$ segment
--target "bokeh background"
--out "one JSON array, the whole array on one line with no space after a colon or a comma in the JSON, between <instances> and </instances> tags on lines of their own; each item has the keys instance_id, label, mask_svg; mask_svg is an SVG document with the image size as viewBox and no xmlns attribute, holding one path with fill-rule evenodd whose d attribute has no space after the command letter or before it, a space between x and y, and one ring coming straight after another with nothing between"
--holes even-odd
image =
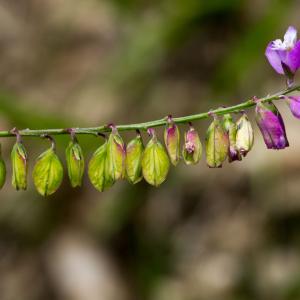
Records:
<instances>
[{"instance_id":1,"label":"bokeh background","mask_svg":"<svg viewBox=\"0 0 300 300\"><path fill-rule=\"evenodd\" d=\"M171 169L167 180L158 190L142 182L134 186L124 181L119 182L109 191L100 194L91 186L86 175L82 189L70 189L67 177L57 194L45 199L37 194L30 178L27 192L15 192L10 183L10 166L7 183L0 194L0 300L211 300L289 300L300 299L300 122L292 117L286 105L281 103L280 108L286 123L290 147L283 151L266 150L256 126L254 148L243 162L225 163L222 169L207 169L204 158L198 166L188 167L183 164ZM281 37L290 24L300 29L300 2L295 0L25 0L0 0L0 128L4 130L14 128L47 128L96 126L113 122L118 124L153 120L170 114L177 116L205 111L219 106L234 104L253 96L262 96L284 88L284 80L271 69L264 56L264 49L270 40ZM47 141L37 138L25 138L24 143L29 151L31 172L36 157L49 146ZM101 141L93 136L78 137L88 160ZM14 139L8 138L2 140L3 155L9 167L9 155ZM64 152L69 136L57 137L59 155L65 164ZM200 132L203 141L209 119L194 124ZM125 142L135 135L130 132L123 135Z\"/></svg>"}]
</instances>

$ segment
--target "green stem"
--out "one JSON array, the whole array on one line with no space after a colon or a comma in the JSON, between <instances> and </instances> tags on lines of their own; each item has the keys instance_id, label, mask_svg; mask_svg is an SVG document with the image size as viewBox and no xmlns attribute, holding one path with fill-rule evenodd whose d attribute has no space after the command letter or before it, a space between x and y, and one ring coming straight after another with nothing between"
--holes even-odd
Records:
<instances>
[{"instance_id":1,"label":"green stem","mask_svg":"<svg viewBox=\"0 0 300 300\"><path fill-rule=\"evenodd\" d=\"M256 105L255 99L250 99L246 101L239 104L227 107L223 107L206 112L177 118L173 118L173 121L178 124L185 123L198 120L205 119L211 116L212 114L217 115L223 115L227 113L234 113L239 112L252 107ZM167 117L157 120L142 123L122 125L117 125L116 127L119 131L142 130L146 131L149 127L156 127L163 126L167 124ZM35 130L27 129L19 130L18 134L22 136L36 136L55 135L70 134L70 128L66 129L45 129ZM98 133L109 132L111 131L111 128L107 125L97 127L81 128L72 128L73 134L88 134L97 135ZM296 85L286 89L275 94L264 97L259 99L259 101L264 102L282 100L281 95L286 95L296 91L300 91L300 85ZM11 137L16 135L13 131L0 131L0 137Z\"/></svg>"}]
</instances>

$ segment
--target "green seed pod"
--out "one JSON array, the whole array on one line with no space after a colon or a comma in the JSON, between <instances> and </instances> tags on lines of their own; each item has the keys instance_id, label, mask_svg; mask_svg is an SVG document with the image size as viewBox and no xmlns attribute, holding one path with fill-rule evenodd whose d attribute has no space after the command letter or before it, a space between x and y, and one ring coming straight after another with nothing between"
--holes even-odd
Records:
<instances>
[{"instance_id":1,"label":"green seed pod","mask_svg":"<svg viewBox=\"0 0 300 300\"><path fill-rule=\"evenodd\" d=\"M236 145L238 150L241 155L246 156L248 152L252 149L254 142L254 135L252 126L250 121L245 113L243 113L243 114L237 123L237 124Z\"/></svg>"},{"instance_id":2,"label":"green seed pod","mask_svg":"<svg viewBox=\"0 0 300 300\"><path fill-rule=\"evenodd\" d=\"M83 178L85 162L84 163L84 158L82 150L80 146L76 140L72 141L71 141L66 149L66 160L67 164L68 174L70 181L72 187L80 187L82 183L82 178Z\"/></svg>"},{"instance_id":3,"label":"green seed pod","mask_svg":"<svg viewBox=\"0 0 300 300\"><path fill-rule=\"evenodd\" d=\"M105 143L100 146L95 152L92 157L89 163L88 170L88 174L91 182L95 188L101 192L110 187L114 184L115 180L113 180L111 176L107 176L107 150L107 148L108 144L106 140Z\"/></svg>"},{"instance_id":4,"label":"green seed pod","mask_svg":"<svg viewBox=\"0 0 300 300\"><path fill-rule=\"evenodd\" d=\"M209 127L206 134L206 155L207 165L212 168L222 167L222 164L225 160L227 158L229 146L229 141L228 136L222 125L219 120L215 118Z\"/></svg>"},{"instance_id":5,"label":"green seed pod","mask_svg":"<svg viewBox=\"0 0 300 300\"><path fill-rule=\"evenodd\" d=\"M177 165L180 159L180 134L178 126L172 121L172 117L170 115L168 118L168 123L165 129L164 134L164 139L167 151L170 158L172 164L175 166Z\"/></svg>"},{"instance_id":6,"label":"green seed pod","mask_svg":"<svg viewBox=\"0 0 300 300\"><path fill-rule=\"evenodd\" d=\"M62 164L59 159L54 150L52 146L51 148L42 153L37 159L36 163L33 170L33 180L36 188L39 193L43 196L48 196L52 194L57 191L62 182L63 178L63 168Z\"/></svg>"},{"instance_id":7,"label":"green seed pod","mask_svg":"<svg viewBox=\"0 0 300 300\"><path fill-rule=\"evenodd\" d=\"M0 188L1 190L4 185L6 178L6 166L4 161L1 155L1 143L0 146Z\"/></svg>"},{"instance_id":8,"label":"green seed pod","mask_svg":"<svg viewBox=\"0 0 300 300\"><path fill-rule=\"evenodd\" d=\"M126 149L123 141L117 130L113 125L112 127L112 131L108 139L106 152L107 152L105 172L106 172L106 177L111 178L110 181L115 181L119 179L120 178L124 178L125 176L125 163Z\"/></svg>"},{"instance_id":9,"label":"green seed pod","mask_svg":"<svg viewBox=\"0 0 300 300\"><path fill-rule=\"evenodd\" d=\"M129 182L133 184L134 184L142 180L143 176L142 175L142 157L144 149L144 147L141 136L138 132L138 135L134 139L129 142L126 148L126 157L125 162L126 176Z\"/></svg>"},{"instance_id":10,"label":"green seed pod","mask_svg":"<svg viewBox=\"0 0 300 300\"><path fill-rule=\"evenodd\" d=\"M157 138L153 129L148 130L152 137L148 143L145 149L142 159L142 169L143 175L145 179L148 183L157 187L158 186L165 181L169 170L170 164L168 156L164 148L161 143L157 139Z\"/></svg>"},{"instance_id":11,"label":"green seed pod","mask_svg":"<svg viewBox=\"0 0 300 300\"><path fill-rule=\"evenodd\" d=\"M229 146L228 161L231 162L238 160L242 160L242 156L239 152L237 148L236 143L237 126L235 122L234 123L230 114L226 114L223 118L223 126L228 135L229 139Z\"/></svg>"},{"instance_id":12,"label":"green seed pod","mask_svg":"<svg viewBox=\"0 0 300 300\"><path fill-rule=\"evenodd\" d=\"M17 141L14 145L11 153L12 169L12 183L13 187L17 190L21 189L26 190L27 186L27 178L28 162L28 158L27 153L25 148L21 142Z\"/></svg>"},{"instance_id":13,"label":"green seed pod","mask_svg":"<svg viewBox=\"0 0 300 300\"><path fill-rule=\"evenodd\" d=\"M182 153L183 155L184 161L187 165L196 164L198 163L201 158L202 152L202 145L199 136L198 132L190 125L189 131L185 132L184 139L184 144Z\"/></svg>"}]
</instances>

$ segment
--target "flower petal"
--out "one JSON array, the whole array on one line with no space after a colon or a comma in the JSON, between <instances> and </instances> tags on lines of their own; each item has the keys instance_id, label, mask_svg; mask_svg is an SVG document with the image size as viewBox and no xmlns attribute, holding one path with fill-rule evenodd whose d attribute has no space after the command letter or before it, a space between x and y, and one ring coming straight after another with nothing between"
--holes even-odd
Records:
<instances>
[{"instance_id":1,"label":"flower petal","mask_svg":"<svg viewBox=\"0 0 300 300\"><path fill-rule=\"evenodd\" d=\"M300 41L298 41L292 49L288 52L287 53L286 64L289 66L290 70L294 73L299 69L300 65Z\"/></svg>"},{"instance_id":2,"label":"flower petal","mask_svg":"<svg viewBox=\"0 0 300 300\"><path fill-rule=\"evenodd\" d=\"M297 31L293 26L289 26L289 27L284 36L284 42L287 47L293 47L295 45L297 38Z\"/></svg>"},{"instance_id":3,"label":"flower petal","mask_svg":"<svg viewBox=\"0 0 300 300\"><path fill-rule=\"evenodd\" d=\"M292 113L296 118L300 119L300 96L290 96L289 98L288 96L288 101L290 109Z\"/></svg>"},{"instance_id":4,"label":"flower petal","mask_svg":"<svg viewBox=\"0 0 300 300\"><path fill-rule=\"evenodd\" d=\"M269 62L276 72L280 74L284 74L284 70L283 70L281 62L281 58L277 50L274 50L272 47L272 42L270 42L267 47L265 53L266 56Z\"/></svg>"},{"instance_id":5,"label":"flower petal","mask_svg":"<svg viewBox=\"0 0 300 300\"><path fill-rule=\"evenodd\" d=\"M268 149L283 149L289 145L286 134L285 129L284 123L279 111L271 101L270 103L257 103L256 110L256 120L259 127L263 136L265 143Z\"/></svg>"}]
</instances>

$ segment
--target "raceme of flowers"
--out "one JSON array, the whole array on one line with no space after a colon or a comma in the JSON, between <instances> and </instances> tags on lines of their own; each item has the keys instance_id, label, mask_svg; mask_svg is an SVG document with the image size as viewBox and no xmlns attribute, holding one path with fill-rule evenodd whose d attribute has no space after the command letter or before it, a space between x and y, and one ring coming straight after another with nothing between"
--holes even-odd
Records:
<instances>
[{"instance_id":1,"label":"raceme of flowers","mask_svg":"<svg viewBox=\"0 0 300 300\"><path fill-rule=\"evenodd\" d=\"M115 125L109 125L111 131L107 137L102 134L104 141L94 153L90 159L87 166L89 179L94 187L101 192L108 189L119 179L126 179L132 184L136 184L143 179L150 184L157 187L166 180L171 164L175 166L182 160L187 165L196 165L202 157L202 144L199 134L190 121L189 127L183 134L184 141L181 146L180 130L178 125L172 117L168 115L164 131L164 145L159 141L154 128L147 128L150 139L145 145L138 129L135 137L126 146ZM207 130L205 141L206 164L211 168L220 168L226 159L230 162L241 161L253 147L254 139L253 128L244 110L235 122L229 112L221 116L213 113L210 114L213 119ZM297 41L297 32L295 28L289 27L282 41L278 39L269 43L265 53L268 60L277 73L286 76L288 87L293 84L294 76L300 65L300 41ZM264 101L254 98L255 106L255 119L268 149L283 149L289 146L284 123L280 113L272 101ZM44 135L52 141L52 146L37 158L32 176L36 189L41 195L46 196L53 194L61 185L63 178L64 168L56 152L54 139L50 135ZM28 156L18 130L13 131L17 138L11 153L12 173L12 185L17 190L26 190L28 177ZM72 187L79 187L82 183L85 167L85 161L82 149L75 135L75 131L71 129L69 132L72 138L66 150L65 154L68 176ZM300 119L300 96L294 96L279 95L289 106L292 113L296 118ZM6 180L6 165L1 156L1 147L0 150L0 188L2 188Z\"/></svg>"}]
</instances>

